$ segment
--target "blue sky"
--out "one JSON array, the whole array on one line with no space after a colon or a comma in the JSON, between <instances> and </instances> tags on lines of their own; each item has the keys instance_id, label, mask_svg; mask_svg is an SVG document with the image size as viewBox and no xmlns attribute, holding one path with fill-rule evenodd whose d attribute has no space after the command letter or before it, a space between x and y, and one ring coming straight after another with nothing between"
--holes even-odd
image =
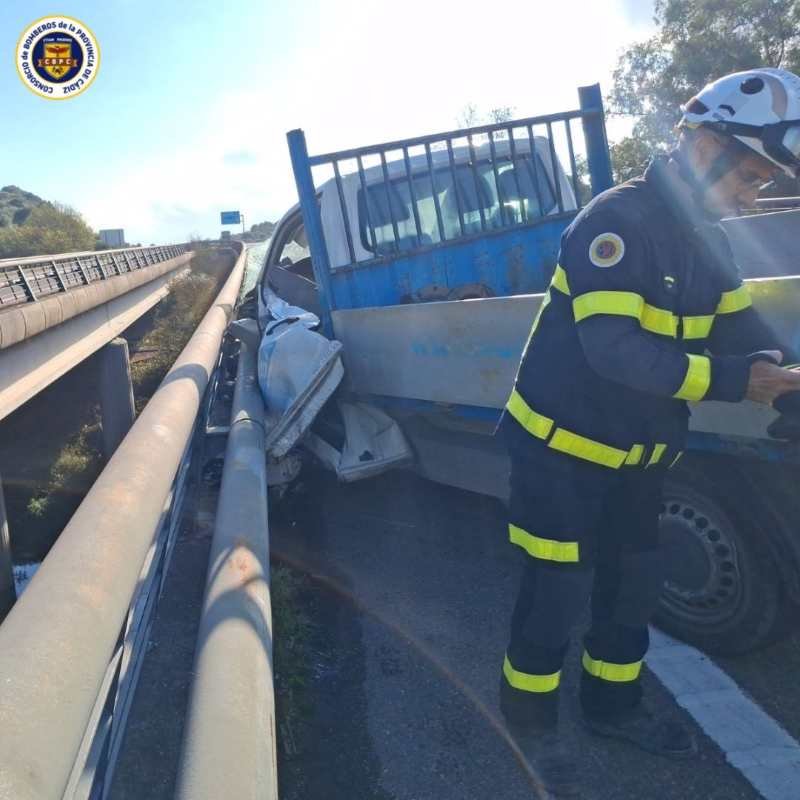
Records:
<instances>
[{"instance_id":1,"label":"blue sky","mask_svg":"<svg viewBox=\"0 0 800 800\"><path fill-rule=\"evenodd\" d=\"M607 90L617 54L627 44L650 33L651 3L647 0L607 0L601 4L572 0L510 0L495 6L472 0L406 0L401 4L384 0L244 0L176 2L172 0L91 0L6 2L0 8L0 185L15 184L46 198L74 205L94 228L124 227L131 242L184 241L190 234L219 235L218 210L241 208L248 224L278 217L296 200L284 134L293 127L305 128L312 153L453 128L466 103L485 109L509 105L521 116L577 107L576 86L597 81ZM85 93L69 101L54 102L38 98L21 84L14 67L14 49L19 35L32 21L55 11L80 19L96 34L103 55L97 80ZM488 7L497 8L499 16L489 24L484 18ZM611 136L624 132L624 124L612 123Z\"/></svg>"}]
</instances>

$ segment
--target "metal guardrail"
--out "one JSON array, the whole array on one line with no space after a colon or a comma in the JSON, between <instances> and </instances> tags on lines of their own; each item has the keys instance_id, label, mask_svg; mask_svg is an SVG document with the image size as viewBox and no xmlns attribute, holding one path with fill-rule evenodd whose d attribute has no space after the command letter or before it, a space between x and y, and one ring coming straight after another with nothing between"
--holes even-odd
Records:
<instances>
[{"instance_id":1,"label":"metal guardrail","mask_svg":"<svg viewBox=\"0 0 800 800\"><path fill-rule=\"evenodd\" d=\"M171 507L170 495L181 492L181 468L210 375L217 362L221 340L239 292L245 265L244 249L212 307L54 545L31 582L0 627L0 800L55 800L106 797L139 664L137 659L146 641L144 634L159 586L158 559L163 567L169 555L172 520L166 521L165 510Z\"/></svg>"},{"instance_id":2,"label":"metal guardrail","mask_svg":"<svg viewBox=\"0 0 800 800\"><path fill-rule=\"evenodd\" d=\"M172 259L186 252L186 246L182 244L162 246L120 249L62 255L0 260L0 310L23 303L35 302L44 297L128 273Z\"/></svg>"},{"instance_id":3,"label":"metal guardrail","mask_svg":"<svg viewBox=\"0 0 800 800\"><path fill-rule=\"evenodd\" d=\"M772 210L778 210L791 209L800 207L800 197L792 196L788 197L760 198L755 201L756 211Z\"/></svg>"},{"instance_id":4,"label":"metal guardrail","mask_svg":"<svg viewBox=\"0 0 800 800\"><path fill-rule=\"evenodd\" d=\"M196 648L189 712L184 725L184 739L176 799L181 800L217 800L222 797L278 800L277 782L272 633L264 414L264 405L257 379L258 328L254 320L233 324L231 333L241 340L233 404L201 620Z\"/></svg>"}]
</instances>

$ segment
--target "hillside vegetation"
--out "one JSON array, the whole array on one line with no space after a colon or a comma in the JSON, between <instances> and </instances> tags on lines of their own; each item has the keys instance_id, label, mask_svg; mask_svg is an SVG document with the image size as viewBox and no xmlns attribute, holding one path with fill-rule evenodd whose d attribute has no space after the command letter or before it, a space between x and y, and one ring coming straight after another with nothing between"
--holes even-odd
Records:
<instances>
[{"instance_id":1,"label":"hillside vegetation","mask_svg":"<svg viewBox=\"0 0 800 800\"><path fill-rule=\"evenodd\" d=\"M0 188L0 258L12 258L94 250L101 246L96 234L77 211L65 205L46 201L31 193L11 185Z\"/></svg>"},{"instance_id":2,"label":"hillside vegetation","mask_svg":"<svg viewBox=\"0 0 800 800\"><path fill-rule=\"evenodd\" d=\"M21 225L26 221L32 210L44 202L41 198L16 186L11 185L0 188L0 229L16 225Z\"/></svg>"}]
</instances>

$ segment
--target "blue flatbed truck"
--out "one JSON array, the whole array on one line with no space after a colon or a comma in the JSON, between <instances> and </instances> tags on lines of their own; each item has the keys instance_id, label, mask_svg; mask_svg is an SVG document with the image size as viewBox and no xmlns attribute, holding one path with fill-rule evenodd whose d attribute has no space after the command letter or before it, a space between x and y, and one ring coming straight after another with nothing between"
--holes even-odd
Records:
<instances>
[{"instance_id":1,"label":"blue flatbed truck","mask_svg":"<svg viewBox=\"0 0 800 800\"><path fill-rule=\"evenodd\" d=\"M600 88L596 85L580 88L577 110L431 135L310 157L302 130L289 132L288 144L300 201L276 226L256 288L262 330L283 313L310 312L323 336L341 343L344 378L335 396L376 409L396 422L409 448L404 462L432 480L503 498L507 490L508 460L501 441L491 435L510 390L524 343L555 268L561 233L587 201L613 184ZM702 403L693 407L688 449L667 480L661 520L668 576L657 621L663 628L712 652L737 653L763 646L788 631L800 605L800 538L797 534L800 445L771 439L765 430L776 415L771 409L746 402L740 404ZM746 216L724 222L756 304L792 348L800 347L800 271L793 262L800 226L799 209ZM341 418L329 402L309 436L328 452L342 444ZM368 462L380 448L361 447ZM382 465L373 463L363 474L374 474ZM360 477L357 469L342 478Z\"/></svg>"}]
</instances>

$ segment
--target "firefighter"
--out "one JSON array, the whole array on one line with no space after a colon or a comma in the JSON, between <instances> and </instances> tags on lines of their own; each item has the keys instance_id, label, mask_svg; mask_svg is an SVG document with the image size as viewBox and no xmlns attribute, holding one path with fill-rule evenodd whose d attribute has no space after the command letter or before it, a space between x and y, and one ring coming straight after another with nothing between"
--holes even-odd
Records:
<instances>
[{"instance_id":1,"label":"firefighter","mask_svg":"<svg viewBox=\"0 0 800 800\"><path fill-rule=\"evenodd\" d=\"M677 148L668 156L655 157L642 176L598 195L578 215L562 236L559 262L533 326L500 424L511 458L509 536L525 557L500 684L500 707L513 734L528 748L543 782L556 797L576 794L575 766L557 735L559 685L570 632L590 599L591 625L583 640L580 700L587 729L663 756L687 757L697 750L689 729L649 711L642 702L641 667L648 645L648 625L663 586L658 534L662 484L666 471L679 459L688 427L687 401L771 402L778 396L800 388L800 373L778 365L787 354L754 309L718 220L753 205L760 188L782 171L793 177L800 175L800 78L781 69L757 69L720 78L684 105Z\"/></svg>"}]
</instances>

